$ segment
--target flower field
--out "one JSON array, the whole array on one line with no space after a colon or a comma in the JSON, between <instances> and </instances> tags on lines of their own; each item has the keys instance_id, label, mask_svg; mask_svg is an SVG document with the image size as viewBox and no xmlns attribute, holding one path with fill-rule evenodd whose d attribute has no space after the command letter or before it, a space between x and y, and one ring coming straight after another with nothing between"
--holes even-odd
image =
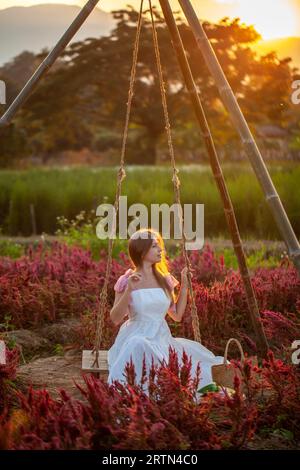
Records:
<instances>
[{"instance_id":1,"label":"flower field","mask_svg":"<svg viewBox=\"0 0 300 470\"><path fill-rule=\"evenodd\" d=\"M252 280L270 348L269 356L254 366L249 359L257 354L255 337L249 319L243 286L238 272L225 266L223 257L217 255L208 244L202 251L192 253L191 262L195 269L193 283L203 344L217 354L223 355L227 339L233 336L241 340L247 359L242 365L236 350L232 350L233 363L242 371L242 384L237 377L234 393L206 392L199 403L196 399L197 381L191 379L189 357L183 357L183 364L179 365L176 353L170 349L168 364L153 367L151 373L143 380L150 380L150 397L145 396L140 385L134 381L134 364L127 364L127 386L116 383L110 387L102 380L85 374L84 385L77 385L83 399L75 398L63 389L58 399L45 390L35 390L29 386L21 386L18 374L20 363L20 346L8 341L7 364L0 367L0 410L1 414L0 448L6 449L183 449L264 448L269 445L297 448L300 440L300 367L291 363L292 342L300 337L300 281L296 271L288 260L284 259L272 268L258 267L252 271ZM1 290L0 311L1 337L5 340L8 331L45 329L65 319L76 319L75 339L67 347L79 350L93 346L99 294L104 280L107 253L101 249L98 262L93 259L91 252L79 246L56 242L47 250L41 241L36 248L31 247L18 258L2 257L0 261ZM109 291L109 302L105 322L106 326L101 348L109 349L119 329L110 322L109 310L114 298L113 286L117 279L128 267L127 253L121 252L113 260ZM174 322L166 317L173 335L193 339L190 310L188 305L182 323ZM169 260L172 273L179 278L183 263L182 255L178 255Z\"/></svg>"}]
</instances>

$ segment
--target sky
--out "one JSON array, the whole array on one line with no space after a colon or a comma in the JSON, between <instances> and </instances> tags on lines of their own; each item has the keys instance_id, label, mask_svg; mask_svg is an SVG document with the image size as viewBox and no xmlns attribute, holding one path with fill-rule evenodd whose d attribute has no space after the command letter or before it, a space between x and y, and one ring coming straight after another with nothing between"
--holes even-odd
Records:
<instances>
[{"instance_id":1,"label":"sky","mask_svg":"<svg viewBox=\"0 0 300 470\"><path fill-rule=\"evenodd\" d=\"M254 25L256 30L262 35L263 39L270 39L294 36L300 36L300 0L191 0L192 3L199 17L211 21L217 21L224 16L235 17L240 17L243 22ZM87 0L4 0L0 0L0 9L15 6L29 6L44 3L62 3L83 6ZM138 7L141 0L99 0L99 8L108 11L124 7L128 4ZM178 1L171 0L170 3L174 10L180 10ZM153 0L154 5L158 3L158 0ZM147 0L144 5L147 5Z\"/></svg>"}]
</instances>

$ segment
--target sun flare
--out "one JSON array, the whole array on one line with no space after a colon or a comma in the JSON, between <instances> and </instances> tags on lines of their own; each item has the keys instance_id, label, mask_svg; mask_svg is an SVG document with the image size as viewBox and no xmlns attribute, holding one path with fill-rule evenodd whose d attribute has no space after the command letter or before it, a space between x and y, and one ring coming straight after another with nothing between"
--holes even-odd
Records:
<instances>
[{"instance_id":1,"label":"sun flare","mask_svg":"<svg viewBox=\"0 0 300 470\"><path fill-rule=\"evenodd\" d=\"M292 4L287 0L238 0L237 5L237 13L240 17L242 21L248 24L253 24L256 30L261 34L263 39L271 39L294 36L298 35L297 30L296 12Z\"/></svg>"}]
</instances>

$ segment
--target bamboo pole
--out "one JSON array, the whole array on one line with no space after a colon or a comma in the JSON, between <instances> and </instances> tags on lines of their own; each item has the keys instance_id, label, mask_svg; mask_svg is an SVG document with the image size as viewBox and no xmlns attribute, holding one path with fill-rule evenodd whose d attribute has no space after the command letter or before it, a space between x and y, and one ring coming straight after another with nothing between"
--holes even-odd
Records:
<instances>
[{"instance_id":1,"label":"bamboo pole","mask_svg":"<svg viewBox=\"0 0 300 470\"><path fill-rule=\"evenodd\" d=\"M61 53L70 41L99 2L99 0L88 0L68 29L65 32L52 50L43 61L23 88L10 106L0 119L0 127L3 127L9 124L12 119L21 106L25 103L31 93L41 79L51 67Z\"/></svg>"},{"instance_id":2,"label":"bamboo pole","mask_svg":"<svg viewBox=\"0 0 300 470\"><path fill-rule=\"evenodd\" d=\"M209 157L212 170L222 201L228 226L237 258L242 279L246 294L248 308L254 331L257 338L259 352L265 358L269 347L267 340L262 324L257 302L250 277L235 215L230 196L228 192L218 157L210 131L191 71L177 26L168 0L159 0L172 40L172 41L187 88L190 94L191 100L200 128Z\"/></svg>"},{"instance_id":3,"label":"bamboo pole","mask_svg":"<svg viewBox=\"0 0 300 470\"><path fill-rule=\"evenodd\" d=\"M300 274L300 245L289 220L281 201L266 167L264 161L235 96L228 82L211 44L189 0L178 0L195 37L199 50L202 54L218 88L221 97L226 108L227 109L244 145L247 154L264 194L266 200L270 208L280 233L286 245L290 259L292 260L299 274Z\"/></svg>"}]
</instances>

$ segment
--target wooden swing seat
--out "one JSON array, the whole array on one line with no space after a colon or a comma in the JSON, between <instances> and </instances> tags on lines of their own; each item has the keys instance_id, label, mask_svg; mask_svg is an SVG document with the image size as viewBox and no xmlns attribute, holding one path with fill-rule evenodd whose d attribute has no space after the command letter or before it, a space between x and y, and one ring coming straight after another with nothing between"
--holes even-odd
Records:
<instances>
[{"instance_id":1,"label":"wooden swing seat","mask_svg":"<svg viewBox=\"0 0 300 470\"><path fill-rule=\"evenodd\" d=\"M94 363L96 355L96 352L91 350L83 350L82 355L82 372L88 372L92 373L99 374L100 377L107 378L109 373L108 362L107 355L108 357L108 350L99 350L98 353L99 354L98 358L99 368Z\"/></svg>"}]
</instances>

